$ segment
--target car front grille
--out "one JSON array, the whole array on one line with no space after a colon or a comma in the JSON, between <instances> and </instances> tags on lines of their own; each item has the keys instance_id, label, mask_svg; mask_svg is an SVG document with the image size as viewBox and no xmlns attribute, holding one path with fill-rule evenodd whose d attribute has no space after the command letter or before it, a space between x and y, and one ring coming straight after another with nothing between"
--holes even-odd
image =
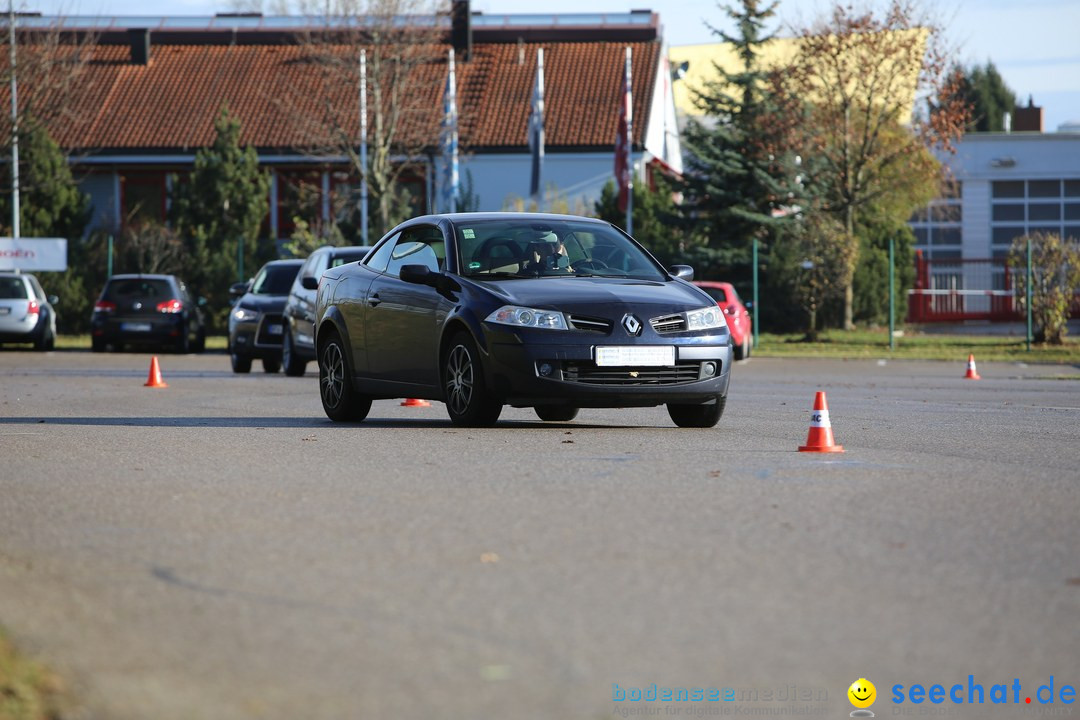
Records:
<instances>
[{"instance_id":1,"label":"car front grille","mask_svg":"<svg viewBox=\"0 0 1080 720\"><path fill-rule=\"evenodd\" d=\"M263 315L257 334L255 341L256 345L281 346L283 336L281 332L273 333L269 332L269 328L272 326L282 327L283 317L282 313L268 313Z\"/></svg>"},{"instance_id":2,"label":"car front grille","mask_svg":"<svg viewBox=\"0 0 1080 720\"><path fill-rule=\"evenodd\" d=\"M681 313L656 317L650 319L650 325L656 333L661 334L686 331L686 323L685 316Z\"/></svg>"},{"instance_id":3,"label":"car front grille","mask_svg":"<svg viewBox=\"0 0 1080 720\"><path fill-rule=\"evenodd\" d=\"M674 367L598 367L590 362L566 362L563 369L563 381L594 385L625 386L672 385L699 381L701 363L696 361L678 362Z\"/></svg>"},{"instance_id":4,"label":"car front grille","mask_svg":"<svg viewBox=\"0 0 1080 720\"><path fill-rule=\"evenodd\" d=\"M570 324L574 329L581 330L605 333L609 333L613 326L613 322L607 319L570 314L568 318Z\"/></svg>"}]
</instances>

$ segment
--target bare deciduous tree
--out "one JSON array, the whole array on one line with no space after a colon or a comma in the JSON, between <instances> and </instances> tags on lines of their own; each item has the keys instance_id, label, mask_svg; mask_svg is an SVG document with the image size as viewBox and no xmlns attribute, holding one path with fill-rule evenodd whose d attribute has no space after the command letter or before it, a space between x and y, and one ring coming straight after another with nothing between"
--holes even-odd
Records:
<instances>
[{"instance_id":1,"label":"bare deciduous tree","mask_svg":"<svg viewBox=\"0 0 1080 720\"><path fill-rule=\"evenodd\" d=\"M303 61L311 72L311 85L293 87L277 101L286 121L306 139L300 150L316 157L347 158L353 176L367 180L376 227L389 228L409 213L409 199L402 189L402 177L424 173L424 161L436 143L446 65L446 46L442 44L445 29L437 20L436 4L422 0L328 0L317 7L301 3L301 12L315 19L316 27L298 35ZM366 54L368 93L368 165L364 168L360 156L359 92L361 50Z\"/></svg>"}]
</instances>

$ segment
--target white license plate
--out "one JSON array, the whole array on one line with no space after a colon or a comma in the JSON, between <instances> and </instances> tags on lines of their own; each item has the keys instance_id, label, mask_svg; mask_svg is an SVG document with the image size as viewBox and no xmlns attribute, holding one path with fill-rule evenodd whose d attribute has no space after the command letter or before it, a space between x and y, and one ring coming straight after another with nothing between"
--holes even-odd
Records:
<instances>
[{"instance_id":1,"label":"white license plate","mask_svg":"<svg viewBox=\"0 0 1080 720\"><path fill-rule=\"evenodd\" d=\"M267 333L274 335L281 335L283 332L283 325L279 324L271 324L267 326Z\"/></svg>"},{"instance_id":2,"label":"white license plate","mask_svg":"<svg viewBox=\"0 0 1080 720\"><path fill-rule=\"evenodd\" d=\"M121 323L121 331L138 332L150 332L153 326L149 323Z\"/></svg>"},{"instance_id":3,"label":"white license plate","mask_svg":"<svg viewBox=\"0 0 1080 720\"><path fill-rule=\"evenodd\" d=\"M0 307L0 315L6 315L10 314L12 308L8 307Z\"/></svg>"},{"instance_id":4,"label":"white license plate","mask_svg":"<svg viewBox=\"0 0 1080 720\"><path fill-rule=\"evenodd\" d=\"M597 346L595 359L597 366L617 366L622 367L645 366L675 366L675 346Z\"/></svg>"}]
</instances>

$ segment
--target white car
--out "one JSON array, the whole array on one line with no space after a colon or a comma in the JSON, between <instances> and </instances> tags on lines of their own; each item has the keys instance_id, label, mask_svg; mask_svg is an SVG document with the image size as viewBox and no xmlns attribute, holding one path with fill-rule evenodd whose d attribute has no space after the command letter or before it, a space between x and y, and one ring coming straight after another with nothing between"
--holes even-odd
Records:
<instances>
[{"instance_id":1,"label":"white car","mask_svg":"<svg viewBox=\"0 0 1080 720\"><path fill-rule=\"evenodd\" d=\"M0 343L33 343L35 350L48 351L54 348L56 332L56 314L52 305L58 302L57 296L47 296L34 275L6 271L0 273Z\"/></svg>"}]
</instances>

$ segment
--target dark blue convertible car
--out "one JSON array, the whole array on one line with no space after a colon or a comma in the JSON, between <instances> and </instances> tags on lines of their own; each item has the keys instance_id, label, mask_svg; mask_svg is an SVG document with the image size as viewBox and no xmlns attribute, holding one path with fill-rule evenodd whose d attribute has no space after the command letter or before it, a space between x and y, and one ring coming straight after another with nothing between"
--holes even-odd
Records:
<instances>
[{"instance_id":1,"label":"dark blue convertible car","mask_svg":"<svg viewBox=\"0 0 1080 720\"><path fill-rule=\"evenodd\" d=\"M363 261L328 270L319 281L316 303L316 342L322 404L327 415L335 421L359 421L367 416L373 399L410 397L443 401L454 424L482 427L496 423L503 406L533 407L541 420L571 421L581 408L666 405L671 419L681 427L714 427L725 407L732 355L730 336L722 312L711 298L689 282L694 272L687 265L665 269L637 242L607 222L572 216L517 213L466 213L418 217L395 227Z\"/></svg>"}]
</instances>

